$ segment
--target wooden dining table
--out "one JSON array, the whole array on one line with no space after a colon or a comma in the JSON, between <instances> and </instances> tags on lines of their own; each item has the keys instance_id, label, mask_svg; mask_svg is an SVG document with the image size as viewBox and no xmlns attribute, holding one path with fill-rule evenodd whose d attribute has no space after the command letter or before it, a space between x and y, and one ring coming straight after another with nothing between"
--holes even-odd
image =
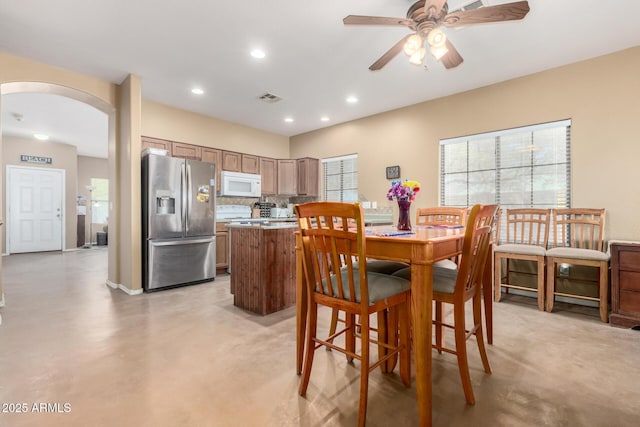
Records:
<instances>
[{"instance_id":1,"label":"wooden dining table","mask_svg":"<svg viewBox=\"0 0 640 427\"><path fill-rule=\"evenodd\" d=\"M366 245L366 257L371 258L408 262L411 267L411 301L412 333L415 367L418 412L420 426L430 426L432 422L432 392L431 371L432 349L432 288L433 264L437 261L454 257L462 252L464 228L425 227L415 226L412 234L384 235L385 231L393 233L389 227L380 228L376 227L367 228ZM307 288L305 284L302 263L300 235L296 236L296 335L296 368L299 375L302 370L307 312Z\"/></svg>"}]
</instances>

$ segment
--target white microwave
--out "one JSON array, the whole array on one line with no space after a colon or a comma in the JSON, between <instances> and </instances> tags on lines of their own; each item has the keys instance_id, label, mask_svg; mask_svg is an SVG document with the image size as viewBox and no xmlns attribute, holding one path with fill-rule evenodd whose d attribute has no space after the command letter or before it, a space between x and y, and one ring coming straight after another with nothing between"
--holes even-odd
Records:
<instances>
[{"instance_id":1,"label":"white microwave","mask_svg":"<svg viewBox=\"0 0 640 427\"><path fill-rule=\"evenodd\" d=\"M225 171L221 171L220 195L223 196L248 197L261 197L261 175L253 174Z\"/></svg>"}]
</instances>

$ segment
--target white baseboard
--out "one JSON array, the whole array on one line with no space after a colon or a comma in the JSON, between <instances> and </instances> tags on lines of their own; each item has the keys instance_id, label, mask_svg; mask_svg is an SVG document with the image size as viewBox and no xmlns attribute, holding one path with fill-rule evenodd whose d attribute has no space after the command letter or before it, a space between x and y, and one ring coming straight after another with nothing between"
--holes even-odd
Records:
<instances>
[{"instance_id":1,"label":"white baseboard","mask_svg":"<svg viewBox=\"0 0 640 427\"><path fill-rule=\"evenodd\" d=\"M136 290L132 290L127 288L121 284L117 284L108 280L107 279L106 284L106 285L114 289L119 289L123 291L129 295L137 295L142 294L143 290L141 289Z\"/></svg>"}]
</instances>

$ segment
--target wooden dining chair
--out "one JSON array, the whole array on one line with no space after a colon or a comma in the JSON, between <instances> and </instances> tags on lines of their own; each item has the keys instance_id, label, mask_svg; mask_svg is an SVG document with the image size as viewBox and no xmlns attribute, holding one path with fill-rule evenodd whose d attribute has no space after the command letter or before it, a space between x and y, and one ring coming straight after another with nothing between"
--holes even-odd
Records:
<instances>
[{"instance_id":1,"label":"wooden dining chair","mask_svg":"<svg viewBox=\"0 0 640 427\"><path fill-rule=\"evenodd\" d=\"M489 247L493 237L493 227L498 209L498 205L474 205L467 218L462 252L459 268L455 270L444 268L434 268L433 277L433 299L435 303L435 342L433 346L439 353L446 352L456 355L462 384L467 403L474 404L475 399L470 377L466 345L466 339L475 336L485 373L492 374L485 348L484 341L481 310L482 296L481 290L483 275L489 251ZM447 348L444 343L444 328L454 329L455 341L455 348ZM467 301L472 301L473 326L467 330L466 324L465 305ZM453 324L445 323L443 307L445 303L453 305ZM410 279L410 269L403 269L392 275Z\"/></svg>"},{"instance_id":2,"label":"wooden dining chair","mask_svg":"<svg viewBox=\"0 0 640 427\"><path fill-rule=\"evenodd\" d=\"M410 386L410 282L404 279L385 274L368 272L366 266L366 243L364 229L363 211L358 203L353 204L332 202L314 202L295 206L302 245L303 270L307 289L307 314L304 361L299 391L300 396L305 396L309 382L314 359L315 350L322 346L344 353L350 361L357 359L361 363L360 394L358 424L363 427L366 417L369 372L397 355L400 360L400 376L406 387ZM346 312L346 327L324 339L317 337L317 321L319 304ZM389 311L389 318L398 319L400 334L398 345L389 345L385 337L372 340L370 318L372 314ZM370 362L370 347L372 343L387 349L375 363ZM361 344L359 353L356 344L356 338L360 338ZM356 227L344 226L352 220ZM359 315L359 325L354 319ZM353 257L358 267L354 268ZM345 345L339 346L337 340Z\"/></svg>"},{"instance_id":3,"label":"wooden dining chair","mask_svg":"<svg viewBox=\"0 0 640 427\"><path fill-rule=\"evenodd\" d=\"M494 298L496 302L500 301L503 287L507 292L511 288L520 290L537 292L538 309L544 312L545 302L545 258L548 241L551 209L544 209L523 208L519 209L506 209L506 235L504 241L494 246ZM515 284L511 282L512 274L517 274L513 268L512 260L536 261L537 268L536 281L537 287L533 288ZM504 274L507 280L503 282L503 272L502 268L503 260L505 265ZM527 273L518 273L523 274L532 275Z\"/></svg>"},{"instance_id":4,"label":"wooden dining chair","mask_svg":"<svg viewBox=\"0 0 640 427\"><path fill-rule=\"evenodd\" d=\"M603 250L605 215L605 209L589 209L572 208L568 209L554 209L553 214L553 247L546 252L547 273L546 300L546 311L552 312L556 295L593 301L597 301L599 305L600 317L603 322L608 322L608 272L610 255ZM571 276L571 269L573 265L595 267L599 269L598 280L593 282L598 288L596 297L558 291L558 282ZM569 267L566 277L560 275L559 266L566 263Z\"/></svg>"},{"instance_id":5,"label":"wooden dining chair","mask_svg":"<svg viewBox=\"0 0 640 427\"><path fill-rule=\"evenodd\" d=\"M430 207L428 208L418 208L416 216L416 223L423 226L465 226L469 208L463 207ZM498 209L492 223L486 225L492 225L493 231L492 244L490 245L487 268L485 268L485 278L482 285L491 286L493 279L493 249L498 239L500 227L501 209ZM487 338L489 344L493 344L493 316L491 292L487 292L484 299L485 319ZM433 267L444 268L457 269L460 258L459 256L449 260L443 260L435 263ZM492 221L488 217L486 221Z\"/></svg>"},{"instance_id":6,"label":"wooden dining chair","mask_svg":"<svg viewBox=\"0 0 640 427\"><path fill-rule=\"evenodd\" d=\"M468 212L468 208L448 207L429 207L427 208L418 208L416 212L416 225L423 226L464 226ZM402 269L410 267L407 263L397 261L369 259L367 262L367 270L371 272L387 274L392 274ZM334 333L337 328L337 324L345 321L340 316L339 310L335 309L332 312L330 328L330 333ZM438 261L434 266L445 268L457 269L458 256L455 259ZM380 315L377 321L382 333L387 330L387 319Z\"/></svg>"},{"instance_id":7,"label":"wooden dining chair","mask_svg":"<svg viewBox=\"0 0 640 427\"><path fill-rule=\"evenodd\" d=\"M462 227L465 225L468 212L468 208L448 207L428 207L426 208L418 208L416 211L416 223L418 226L445 227L453 227L458 226ZM459 261L459 256L454 259L438 261L434 266L455 269L456 269Z\"/></svg>"},{"instance_id":8,"label":"wooden dining chair","mask_svg":"<svg viewBox=\"0 0 640 427\"><path fill-rule=\"evenodd\" d=\"M418 208L416 211L416 225L433 226L446 226L465 225L468 210L466 207L462 208L452 207L430 207L426 208Z\"/></svg>"}]
</instances>

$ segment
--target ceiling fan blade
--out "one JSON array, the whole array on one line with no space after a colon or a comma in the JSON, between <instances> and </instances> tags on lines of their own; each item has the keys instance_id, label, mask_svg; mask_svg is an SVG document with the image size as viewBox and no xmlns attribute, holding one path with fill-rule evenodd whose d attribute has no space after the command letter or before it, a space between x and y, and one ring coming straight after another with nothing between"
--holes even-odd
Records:
<instances>
[{"instance_id":1,"label":"ceiling fan blade","mask_svg":"<svg viewBox=\"0 0 640 427\"><path fill-rule=\"evenodd\" d=\"M409 26L413 24L412 20L401 18L381 17L373 16L349 15L342 20L345 25L376 25L399 26Z\"/></svg>"},{"instance_id":2,"label":"ceiling fan blade","mask_svg":"<svg viewBox=\"0 0 640 427\"><path fill-rule=\"evenodd\" d=\"M451 42L447 38L446 45L448 51L439 61L446 67L444 68L450 69L456 67L462 63L463 59Z\"/></svg>"},{"instance_id":3,"label":"ceiling fan blade","mask_svg":"<svg viewBox=\"0 0 640 427\"><path fill-rule=\"evenodd\" d=\"M404 45L406 41L412 34L408 34L399 41L379 58L379 59L372 64L369 68L372 72L378 70L382 68L402 50Z\"/></svg>"},{"instance_id":4,"label":"ceiling fan blade","mask_svg":"<svg viewBox=\"0 0 640 427\"><path fill-rule=\"evenodd\" d=\"M446 0L426 0L424 6L424 11L428 18L437 18L441 10L446 2Z\"/></svg>"},{"instance_id":5,"label":"ceiling fan blade","mask_svg":"<svg viewBox=\"0 0 640 427\"><path fill-rule=\"evenodd\" d=\"M446 15L441 22L441 25L448 27L453 27L492 22L519 20L526 16L530 9L527 1L516 2L493 6L483 7L474 10L454 12Z\"/></svg>"}]
</instances>

